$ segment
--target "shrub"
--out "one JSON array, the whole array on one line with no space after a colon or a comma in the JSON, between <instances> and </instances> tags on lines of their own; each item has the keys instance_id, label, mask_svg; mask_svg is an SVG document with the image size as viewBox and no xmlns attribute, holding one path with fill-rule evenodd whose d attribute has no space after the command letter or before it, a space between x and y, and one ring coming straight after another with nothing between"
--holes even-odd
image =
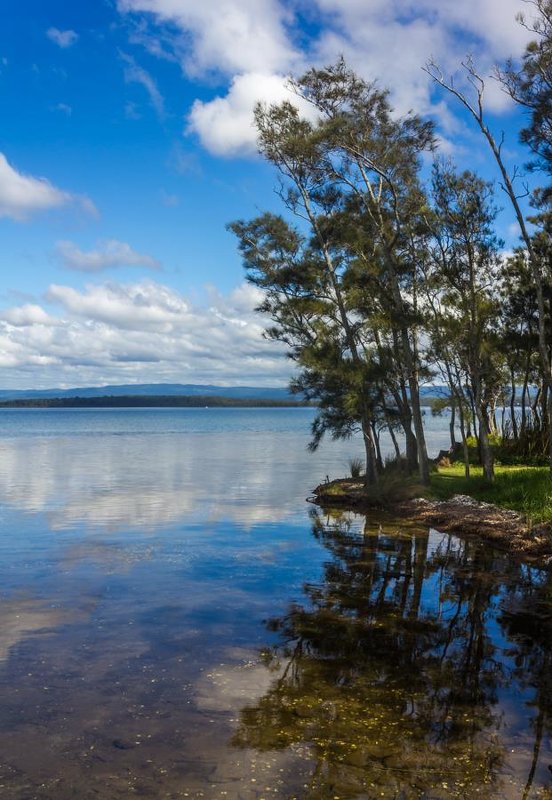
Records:
<instances>
[{"instance_id":1,"label":"shrub","mask_svg":"<svg viewBox=\"0 0 552 800\"><path fill-rule=\"evenodd\" d=\"M351 478L359 478L363 473L363 462L361 458L355 458L350 458L348 463L349 465L349 470Z\"/></svg>"},{"instance_id":2,"label":"shrub","mask_svg":"<svg viewBox=\"0 0 552 800\"><path fill-rule=\"evenodd\" d=\"M402 455L399 459L395 456L387 456L385 460L384 470L386 474L399 472L400 473L408 473L408 464L407 459Z\"/></svg>"}]
</instances>

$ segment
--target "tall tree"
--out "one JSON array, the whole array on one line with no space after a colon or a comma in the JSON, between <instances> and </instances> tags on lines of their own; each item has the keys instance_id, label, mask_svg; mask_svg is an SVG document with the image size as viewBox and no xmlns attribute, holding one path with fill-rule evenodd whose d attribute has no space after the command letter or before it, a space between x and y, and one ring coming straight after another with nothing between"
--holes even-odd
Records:
<instances>
[{"instance_id":1,"label":"tall tree","mask_svg":"<svg viewBox=\"0 0 552 800\"><path fill-rule=\"evenodd\" d=\"M519 67L511 60L507 63L506 68L498 71L498 77L512 98L525 109L528 115L528 123L520 132L521 141L528 145L533 155L531 166L542 170L552 177L552 0L535 0L531 3L537 15L528 20L526 15L519 15L518 20L530 30L534 37L527 46ZM550 186L547 193L549 201Z\"/></svg>"},{"instance_id":2,"label":"tall tree","mask_svg":"<svg viewBox=\"0 0 552 800\"><path fill-rule=\"evenodd\" d=\"M343 285L343 272L346 266L333 251L322 230L323 221L311 204L312 228L308 237L279 216L265 214L248 222L238 221L228 226L237 236L249 280L264 290L265 298L259 310L268 314L274 323L266 331L268 337L284 342L292 359L298 364L300 370L291 387L320 403L313 427L312 448L316 447L327 430L337 437L350 435L357 426L361 428L366 454L366 483L376 483L378 478L377 462L373 431L375 404L370 378L370 354L359 335L359 326L348 308Z\"/></svg>"},{"instance_id":3,"label":"tall tree","mask_svg":"<svg viewBox=\"0 0 552 800\"><path fill-rule=\"evenodd\" d=\"M280 195L288 211L300 219L301 234L294 229L282 234L286 224L282 218L261 217L248 223L239 222L229 226L238 236L249 278L269 292L263 308L277 323L270 333L290 345L292 355L302 368L294 386L320 401L320 410L314 430L314 444L327 429L338 435L346 434L355 422L360 424L365 442L368 480L377 480L375 448L379 419L390 427L394 422L389 396L396 404L409 448L424 483L429 483L429 468L420 401L420 358L418 340L417 292L419 236L424 195L418 179L422 152L433 146L433 126L414 115L399 119L393 117L386 93L359 78L341 62L322 70L311 70L293 83L295 89L316 111L315 122L302 118L294 104L258 105L255 114L260 151L278 170L282 180ZM298 311L298 303L316 309L305 330L298 332L306 320ZM394 352L393 379L381 367L390 346Z\"/></svg>"},{"instance_id":4,"label":"tall tree","mask_svg":"<svg viewBox=\"0 0 552 800\"><path fill-rule=\"evenodd\" d=\"M490 399L497 384L493 360L492 332L497 328L498 307L495 289L498 276L500 243L494 232L494 221L497 213L493 203L492 187L469 171L457 175L449 164L436 162L433 175L434 218L436 239L434 273L443 301L444 321L450 334L452 325L454 331L452 348L458 354L468 376L477 418L481 459L486 479L494 480L493 458L489 440L490 429L488 409Z\"/></svg>"},{"instance_id":5,"label":"tall tree","mask_svg":"<svg viewBox=\"0 0 552 800\"><path fill-rule=\"evenodd\" d=\"M526 250L529 269L537 300L538 348L543 379L544 392L547 403L547 429L552 431L552 360L548 345L546 320L548 311L546 306L545 289L547 280L541 255L535 245L529 222L526 218L521 200L528 195L525 187L520 194L516 188L516 181L521 176L517 167L512 171L508 170L503 151L503 136L497 139L488 122L484 104L485 82L478 73L472 61L469 59L462 64L468 80L474 92L474 98L470 97L456 86L452 78L447 80L437 64L430 62L426 65L426 70L435 82L455 97L469 113L477 125L488 144L497 166L500 176L500 184L512 207L518 224L521 239ZM549 463L552 471L552 436L549 436ZM537 0L536 6L548 9L550 3Z\"/></svg>"},{"instance_id":6,"label":"tall tree","mask_svg":"<svg viewBox=\"0 0 552 800\"><path fill-rule=\"evenodd\" d=\"M379 301L379 313L385 317L394 340L398 378L396 395L400 406L409 410L402 416L408 441L409 416L414 422L420 478L426 485L429 481L429 466L420 401L420 361L417 331L416 287L419 269L418 238L425 198L419 179L422 152L432 149L434 142L432 124L413 114L400 118L394 117L386 92L360 78L341 61L325 69L312 69L294 83L295 91L315 108L320 117L314 131L319 147L320 168L328 181L339 189L349 225L343 246L360 268L371 275L370 288ZM351 226L356 226L358 233L351 235ZM264 136L261 119L261 142Z\"/></svg>"}]
</instances>

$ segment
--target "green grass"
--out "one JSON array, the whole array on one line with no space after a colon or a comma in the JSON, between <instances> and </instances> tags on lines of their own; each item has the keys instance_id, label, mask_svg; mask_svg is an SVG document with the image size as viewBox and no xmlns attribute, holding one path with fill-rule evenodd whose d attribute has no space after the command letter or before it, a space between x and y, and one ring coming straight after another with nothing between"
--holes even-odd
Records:
<instances>
[{"instance_id":1,"label":"green grass","mask_svg":"<svg viewBox=\"0 0 552 800\"><path fill-rule=\"evenodd\" d=\"M437 473L431 475L431 493L438 499L447 499L455 494L467 494L478 500L495 504L502 507L518 511L528 516L534 524L552 521L552 476L548 467L517 466L495 465L495 481L492 485L487 483L483 477L481 467L471 467L471 479L464 478L464 469L462 464L455 464L449 467L440 467Z\"/></svg>"}]
</instances>

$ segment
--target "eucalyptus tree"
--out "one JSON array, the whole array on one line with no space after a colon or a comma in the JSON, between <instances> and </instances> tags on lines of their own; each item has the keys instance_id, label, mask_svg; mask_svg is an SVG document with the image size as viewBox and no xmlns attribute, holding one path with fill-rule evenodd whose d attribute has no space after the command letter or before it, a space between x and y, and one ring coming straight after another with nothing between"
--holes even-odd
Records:
<instances>
[{"instance_id":1,"label":"eucalyptus tree","mask_svg":"<svg viewBox=\"0 0 552 800\"><path fill-rule=\"evenodd\" d=\"M306 174L302 172L298 175L312 219L312 228L306 234L279 215L264 214L250 221L237 221L228 226L237 236L248 279L263 290L265 298L258 309L270 316L273 324L266 329L267 337L283 342L288 348L288 353L301 369L292 383L292 389L318 401L320 408L313 424L311 448L315 450L326 430L336 437L348 437L358 426L362 431L366 457L366 483L376 483L378 478L377 459L373 435L377 396L372 389L371 374L372 368L370 348L360 334L360 324L348 307L343 285L343 273L347 266L346 262L334 248L324 230L324 219L310 198ZM294 209L296 199L287 200Z\"/></svg>"},{"instance_id":2,"label":"eucalyptus tree","mask_svg":"<svg viewBox=\"0 0 552 800\"><path fill-rule=\"evenodd\" d=\"M385 92L357 77L342 61L324 70L311 70L292 83L294 89L313 109L312 119L304 118L293 103L256 107L255 118L260 152L280 172L280 196L288 212L300 221L296 228L282 218L263 215L249 222L237 222L229 226L238 237L249 279L264 289L267 298L261 307L275 322L267 334L288 344L292 358L303 368L293 386L320 401L320 411L314 427L314 446L325 431L345 436L356 422L361 426L365 444L368 482L377 480L375 441L378 424L383 420L391 429L393 412L397 410L405 433L412 466L417 462L423 483L429 482L429 469L419 394L420 366L417 299L419 232L424 197L418 179L421 153L433 145L432 125L413 115L398 119L393 115ZM392 369L384 368L383 357L393 352Z\"/></svg>"},{"instance_id":3,"label":"eucalyptus tree","mask_svg":"<svg viewBox=\"0 0 552 800\"><path fill-rule=\"evenodd\" d=\"M324 143L324 171L343 191L345 209L358 227L360 235L349 237L346 245L360 268L371 275L370 294L377 299L382 327L388 327L395 354L395 402L403 410L407 437L409 413L414 424L420 477L423 483L429 483L429 467L420 402L420 358L418 336L417 282L419 273L419 247L425 199L419 179L422 154L434 146L433 125L413 113L401 118L394 115L386 92L356 75L340 60L335 65L321 69L312 69L293 83L295 91L310 103L320 116L317 131Z\"/></svg>"},{"instance_id":4,"label":"eucalyptus tree","mask_svg":"<svg viewBox=\"0 0 552 800\"><path fill-rule=\"evenodd\" d=\"M519 180L522 176L519 166L509 170L504 151L504 135L497 137L489 124L485 106L485 82L469 57L463 64L465 76L473 91L472 96L458 87L452 78L447 79L437 64L429 62L425 68L435 82L456 98L472 117L487 143L498 169L501 187L507 196L517 221L520 237L527 254L527 262L536 297L537 309L538 348L543 384L543 393L546 404L547 429L552 431L552 361L547 338L547 314L546 291L549 280L549 263L544 262L532 236L531 221L525 216L524 201L530 191L524 182L518 190ZM535 39L528 45L519 70L510 61L505 70L497 69L497 76L513 99L529 111L529 125L521 130L520 140L529 146L534 156L531 167L540 167L549 177L551 173L552 95L552 6L551 0L533 0L529 3L537 13L530 23L522 14L517 18L534 33ZM533 202L545 209L544 216L549 216L551 191L549 184L533 192ZM549 461L552 470L552 434L549 438ZM544 222L542 213L539 222Z\"/></svg>"},{"instance_id":5,"label":"eucalyptus tree","mask_svg":"<svg viewBox=\"0 0 552 800\"><path fill-rule=\"evenodd\" d=\"M453 351L468 378L478 425L478 436L484 473L488 480L494 480L493 458L489 437L492 427L489 416L489 409L493 404L493 394L502 381L498 378L495 360L496 348L494 333L498 325L499 309L496 287L499 274L500 260L499 253L501 244L494 233L494 222L497 212L494 206L492 186L468 171L457 175L449 164L437 162L433 172L434 232L436 246L434 250L434 278L441 296L442 314L450 342L448 349ZM443 332L437 334L443 339Z\"/></svg>"},{"instance_id":6,"label":"eucalyptus tree","mask_svg":"<svg viewBox=\"0 0 552 800\"><path fill-rule=\"evenodd\" d=\"M498 69L498 76L502 84L515 102L519 104L527 113L528 118L527 125L520 132L520 140L528 145L533 155L531 166L552 176L552 0L534 0L531 4L536 13L529 21L526 15L519 15L520 22L531 31L534 36L527 46L519 67L511 59L503 70ZM551 190L548 186L547 196Z\"/></svg>"}]
</instances>

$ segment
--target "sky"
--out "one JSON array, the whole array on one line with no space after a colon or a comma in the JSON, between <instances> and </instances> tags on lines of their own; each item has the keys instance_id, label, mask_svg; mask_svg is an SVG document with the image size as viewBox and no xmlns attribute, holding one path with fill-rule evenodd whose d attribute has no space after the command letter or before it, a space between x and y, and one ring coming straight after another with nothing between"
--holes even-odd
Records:
<instances>
[{"instance_id":1,"label":"sky","mask_svg":"<svg viewBox=\"0 0 552 800\"><path fill-rule=\"evenodd\" d=\"M311 66L333 63L341 54L359 74L388 88L397 114L413 109L436 120L443 154L491 179L496 177L484 144L454 103L436 89L422 67L431 57L452 75L469 52L483 75L491 75L494 64L520 56L530 36L515 16L532 8L522 0L205 0L24 0L5 2L0 37L0 95L2 110L0 133L0 388L40 388L154 382L281 386L288 381L293 366L280 345L261 338L265 320L253 310L260 300L258 290L246 283L233 236L224 227L232 220L251 218L263 210L280 211L274 172L256 153L252 111L255 101L277 102L290 97L285 80ZM504 150L512 164L523 164L527 156L518 144L519 114L494 80L488 78L485 97L494 129L505 134ZM499 221L507 248L517 243L512 217L506 208Z\"/></svg>"}]
</instances>

